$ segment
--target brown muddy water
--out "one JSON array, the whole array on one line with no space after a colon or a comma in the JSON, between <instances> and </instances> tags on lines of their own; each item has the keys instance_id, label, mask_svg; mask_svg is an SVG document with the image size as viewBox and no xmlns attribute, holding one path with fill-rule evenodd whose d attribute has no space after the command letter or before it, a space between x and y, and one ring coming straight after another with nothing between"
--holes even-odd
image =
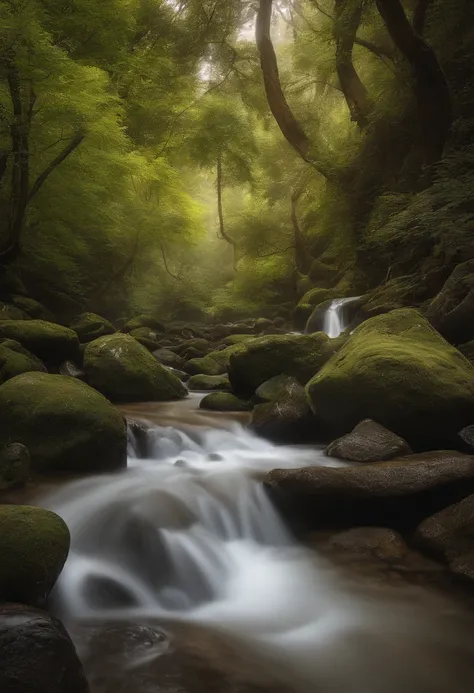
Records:
<instances>
[{"instance_id":1,"label":"brown muddy water","mask_svg":"<svg viewBox=\"0 0 474 693\"><path fill-rule=\"evenodd\" d=\"M291 535L266 496L259 480L270 468L332 463L315 447L275 446L252 435L244 428L247 418L199 412L195 394L183 403L160 405L132 405L122 408L127 417L147 423L144 457L137 457L138 441L130 436L128 469L116 474L40 484L23 493L23 500L53 509L67 521L72 537L71 553L52 599L51 608L63 619L75 640L94 693L401 693L471 693L474 689L474 618L470 597L455 591L442 568L417 556L404 570L358 556L341 556L324 550L325 536L316 537L311 547L300 545ZM18 492L11 500L22 501Z\"/></svg>"}]
</instances>

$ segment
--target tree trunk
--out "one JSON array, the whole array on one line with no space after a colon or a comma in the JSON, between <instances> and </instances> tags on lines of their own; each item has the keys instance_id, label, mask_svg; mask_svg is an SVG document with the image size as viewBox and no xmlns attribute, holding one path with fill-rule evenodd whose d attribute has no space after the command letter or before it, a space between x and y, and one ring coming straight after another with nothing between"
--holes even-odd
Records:
<instances>
[{"instance_id":1,"label":"tree trunk","mask_svg":"<svg viewBox=\"0 0 474 693\"><path fill-rule=\"evenodd\" d=\"M377 7L396 46L409 62L414 76L414 88L417 101L420 132L423 146L425 166L431 167L441 159L446 141L452 125L453 113L450 92L443 70L432 47L418 35L408 20L400 0L376 0Z\"/></svg>"},{"instance_id":2,"label":"tree trunk","mask_svg":"<svg viewBox=\"0 0 474 693\"><path fill-rule=\"evenodd\" d=\"M367 127L371 106L367 90L359 77L353 63L353 49L362 16L362 1L356 3L345 0L335 0L335 13L336 11L334 30L336 41L336 68L342 90L351 115L351 120L357 123L362 131Z\"/></svg>"},{"instance_id":3,"label":"tree trunk","mask_svg":"<svg viewBox=\"0 0 474 693\"><path fill-rule=\"evenodd\" d=\"M220 237L228 243L233 248L233 267L235 272L237 268L237 244L227 233L225 229L223 206L223 182L222 159L220 153L217 160L217 181L216 185L217 189L217 201L219 224L219 229Z\"/></svg>"},{"instance_id":4,"label":"tree trunk","mask_svg":"<svg viewBox=\"0 0 474 693\"><path fill-rule=\"evenodd\" d=\"M303 234L302 233L297 214L297 204L303 192L303 188L297 189L299 190L292 191L290 200L291 202L291 219L293 228L295 265L299 273L306 275L310 268L311 262L311 258L308 252Z\"/></svg>"}]
</instances>

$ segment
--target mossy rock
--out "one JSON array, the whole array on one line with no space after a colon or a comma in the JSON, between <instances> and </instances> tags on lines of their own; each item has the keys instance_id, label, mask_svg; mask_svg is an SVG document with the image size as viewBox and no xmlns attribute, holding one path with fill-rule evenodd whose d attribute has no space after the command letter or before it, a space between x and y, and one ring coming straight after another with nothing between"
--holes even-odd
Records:
<instances>
[{"instance_id":1,"label":"mossy rock","mask_svg":"<svg viewBox=\"0 0 474 693\"><path fill-rule=\"evenodd\" d=\"M263 336L241 345L239 351L231 354L228 371L231 384L237 394L250 397L260 385L274 376L282 374L293 376L303 385L313 376L332 355L339 344L330 340L323 332L312 335L291 335Z\"/></svg>"},{"instance_id":2,"label":"mossy rock","mask_svg":"<svg viewBox=\"0 0 474 693\"><path fill-rule=\"evenodd\" d=\"M24 312L30 319L38 319L55 322L55 317L49 309L39 302L27 296L12 296L12 302L14 306Z\"/></svg>"},{"instance_id":3,"label":"mossy rock","mask_svg":"<svg viewBox=\"0 0 474 693\"><path fill-rule=\"evenodd\" d=\"M0 383L6 382L7 380L23 373L33 371L42 372L46 372L47 369L41 361L27 350L17 341L7 339L0 342Z\"/></svg>"},{"instance_id":4,"label":"mossy rock","mask_svg":"<svg viewBox=\"0 0 474 693\"><path fill-rule=\"evenodd\" d=\"M130 333L131 331L145 327L149 328L155 332L162 333L166 332L166 328L164 324L160 321L156 319L151 316L144 315L140 315L126 323L123 328L123 332Z\"/></svg>"},{"instance_id":5,"label":"mossy rock","mask_svg":"<svg viewBox=\"0 0 474 693\"><path fill-rule=\"evenodd\" d=\"M254 328L256 333L260 333L264 332L268 329L274 328L275 326L272 320L268 319L269 318L259 317L255 322L255 326Z\"/></svg>"},{"instance_id":6,"label":"mossy rock","mask_svg":"<svg viewBox=\"0 0 474 693\"><path fill-rule=\"evenodd\" d=\"M67 472L71 473L109 471L126 465L126 430L123 418L107 399L83 382L66 376L31 372L14 377L0 386L0 445L7 445L13 442L19 442L26 446L30 453L32 470L45 473Z\"/></svg>"},{"instance_id":7,"label":"mossy rock","mask_svg":"<svg viewBox=\"0 0 474 693\"><path fill-rule=\"evenodd\" d=\"M448 344L415 309L400 309L370 319L357 328L344 345L315 376L308 384L307 389L315 414L329 429L332 434L343 435L351 430L363 419L372 419L409 441L413 449L443 447L456 444L458 431L474 421L474 368L460 352Z\"/></svg>"},{"instance_id":8,"label":"mossy rock","mask_svg":"<svg viewBox=\"0 0 474 693\"><path fill-rule=\"evenodd\" d=\"M7 303L0 303L0 321L9 320L30 320L30 316L23 310L14 305Z\"/></svg>"},{"instance_id":9,"label":"mossy rock","mask_svg":"<svg viewBox=\"0 0 474 693\"><path fill-rule=\"evenodd\" d=\"M297 295L300 299L311 290L314 289L314 282L307 276L302 276L298 281L296 287L296 291Z\"/></svg>"},{"instance_id":10,"label":"mossy rock","mask_svg":"<svg viewBox=\"0 0 474 693\"><path fill-rule=\"evenodd\" d=\"M240 412L249 411L252 409L252 405L248 402L241 399L230 393L222 392L213 392L202 399L200 403L200 408L207 410L225 412Z\"/></svg>"},{"instance_id":11,"label":"mossy rock","mask_svg":"<svg viewBox=\"0 0 474 693\"><path fill-rule=\"evenodd\" d=\"M156 360L150 352L129 335L117 334L99 338L87 345L84 355L84 369L86 373L88 383L115 402L155 401L165 401L181 399L187 396L187 391L182 382Z\"/></svg>"},{"instance_id":12,"label":"mossy rock","mask_svg":"<svg viewBox=\"0 0 474 693\"><path fill-rule=\"evenodd\" d=\"M26 447L20 443L11 443L0 450L0 490L4 490L10 488L23 485L27 482L30 472L30 456Z\"/></svg>"},{"instance_id":13,"label":"mossy rock","mask_svg":"<svg viewBox=\"0 0 474 693\"><path fill-rule=\"evenodd\" d=\"M79 340L76 333L71 329L46 321L33 319L24 321L12 320L0 321L0 337L18 341L21 345L47 363L59 363L67 359L75 359L79 352Z\"/></svg>"},{"instance_id":14,"label":"mossy rock","mask_svg":"<svg viewBox=\"0 0 474 693\"><path fill-rule=\"evenodd\" d=\"M101 336L115 333L116 331L113 325L107 320L98 314L87 312L78 316L69 327L76 332L81 343L87 343Z\"/></svg>"},{"instance_id":15,"label":"mossy rock","mask_svg":"<svg viewBox=\"0 0 474 693\"><path fill-rule=\"evenodd\" d=\"M63 567L68 555L70 540L69 530L63 520L53 512L37 507L10 505L0 505L0 601L19 602L34 605L42 605L51 591Z\"/></svg>"},{"instance_id":16,"label":"mossy rock","mask_svg":"<svg viewBox=\"0 0 474 693\"><path fill-rule=\"evenodd\" d=\"M470 260L457 266L447 280L439 293L432 301L427 312L427 317L435 328L450 342L456 344L462 344L474 339L474 260Z\"/></svg>"},{"instance_id":17,"label":"mossy rock","mask_svg":"<svg viewBox=\"0 0 474 693\"><path fill-rule=\"evenodd\" d=\"M173 349L177 353L182 356L186 355L191 350L195 350L194 353L196 353L196 357L200 357L204 356L212 350L211 344L208 339L197 337L183 342Z\"/></svg>"},{"instance_id":18,"label":"mossy rock","mask_svg":"<svg viewBox=\"0 0 474 693\"><path fill-rule=\"evenodd\" d=\"M303 296L300 302L302 304L310 305L314 307L324 302L334 298L334 293L332 290L321 288L313 288Z\"/></svg>"},{"instance_id":19,"label":"mossy rock","mask_svg":"<svg viewBox=\"0 0 474 693\"><path fill-rule=\"evenodd\" d=\"M262 383L256 390L254 397L255 401L260 403L271 402L276 400L282 392L293 384L297 383L296 379L291 376L279 374Z\"/></svg>"},{"instance_id":20,"label":"mossy rock","mask_svg":"<svg viewBox=\"0 0 474 693\"><path fill-rule=\"evenodd\" d=\"M241 344L255 338L254 334L248 333L250 334L234 334L227 337L223 340L223 344L230 346Z\"/></svg>"},{"instance_id":21,"label":"mossy rock","mask_svg":"<svg viewBox=\"0 0 474 693\"><path fill-rule=\"evenodd\" d=\"M300 303L296 307L293 312L293 323L295 328L302 331L304 330L308 320L314 310L314 306L309 304Z\"/></svg>"},{"instance_id":22,"label":"mossy rock","mask_svg":"<svg viewBox=\"0 0 474 693\"><path fill-rule=\"evenodd\" d=\"M299 382L292 378L286 384L279 392L274 400L257 405L253 412L250 428L259 435L275 442L288 444L317 441L320 435L318 423L311 411L310 406L303 387Z\"/></svg>"},{"instance_id":23,"label":"mossy rock","mask_svg":"<svg viewBox=\"0 0 474 693\"><path fill-rule=\"evenodd\" d=\"M360 319L363 320L401 308L408 307L418 307L426 298L426 291L420 282L420 278L418 274L415 275L407 275L393 279L371 291L361 298Z\"/></svg>"},{"instance_id":24,"label":"mossy rock","mask_svg":"<svg viewBox=\"0 0 474 693\"><path fill-rule=\"evenodd\" d=\"M474 364L474 340L472 340L468 342L459 346L458 348L461 353L472 363L470 364Z\"/></svg>"},{"instance_id":25,"label":"mossy rock","mask_svg":"<svg viewBox=\"0 0 474 693\"><path fill-rule=\"evenodd\" d=\"M200 391L230 391L231 387L229 379L226 375L211 376L200 374L191 377L188 382L188 386L190 390Z\"/></svg>"},{"instance_id":26,"label":"mossy rock","mask_svg":"<svg viewBox=\"0 0 474 693\"><path fill-rule=\"evenodd\" d=\"M196 375L200 374L209 375L221 375L226 373L229 365L231 356L239 351L249 342L235 344L224 349L213 351L201 358L190 359L184 366L184 370L191 375Z\"/></svg>"}]
</instances>

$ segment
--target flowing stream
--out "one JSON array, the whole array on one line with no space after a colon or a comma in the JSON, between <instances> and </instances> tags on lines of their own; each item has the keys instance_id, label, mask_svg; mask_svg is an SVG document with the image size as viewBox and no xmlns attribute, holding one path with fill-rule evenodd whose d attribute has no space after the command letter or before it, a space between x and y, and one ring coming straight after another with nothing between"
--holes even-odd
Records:
<instances>
[{"instance_id":1,"label":"flowing stream","mask_svg":"<svg viewBox=\"0 0 474 693\"><path fill-rule=\"evenodd\" d=\"M72 535L71 553L54 594L54 606L69 627L125 623L128 640L137 646L131 669L128 652L112 662L98 654L100 676L93 678L92 693L115 692L143 693L193 690L201 679L203 693L208 689L201 676L192 676L193 684L171 685L165 674L158 681L155 674L142 678L136 673L167 657L159 625L174 624L181 629L200 627L202 633L214 633L215 643L208 648L215 653L224 641L232 643L228 666L250 679L259 672L262 689L327 693L467 693L466 681L474 681L472 625L455 604L415 586L397 590L347 579L334 565L294 540L267 497L260 480L269 469L331 463L317 448L277 446L253 436L239 423L220 419L220 428L194 424L200 419L197 412L189 426L189 406L182 426L153 425L139 442L130 433L128 469L120 473L71 482L40 501L66 519ZM78 644L85 658L98 641L90 634ZM116 637L106 630L99 646L102 654ZM228 680L218 692L234 691Z\"/></svg>"},{"instance_id":2,"label":"flowing stream","mask_svg":"<svg viewBox=\"0 0 474 693\"><path fill-rule=\"evenodd\" d=\"M338 338L348 327L346 312L349 305L358 300L359 297L350 297L348 298L336 299L332 301L324 317L323 330L330 338Z\"/></svg>"}]
</instances>

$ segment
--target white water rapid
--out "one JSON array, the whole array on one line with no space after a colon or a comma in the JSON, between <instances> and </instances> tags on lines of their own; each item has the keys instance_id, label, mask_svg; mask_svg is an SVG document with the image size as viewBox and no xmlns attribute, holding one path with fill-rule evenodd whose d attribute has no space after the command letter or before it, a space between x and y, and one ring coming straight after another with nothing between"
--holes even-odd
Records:
<instances>
[{"instance_id":1,"label":"white water rapid","mask_svg":"<svg viewBox=\"0 0 474 693\"><path fill-rule=\"evenodd\" d=\"M338 338L347 328L345 311L348 305L358 300L359 297L351 297L349 298L337 299L333 300L324 317L323 330L321 330L331 338Z\"/></svg>"},{"instance_id":2,"label":"white water rapid","mask_svg":"<svg viewBox=\"0 0 474 693\"><path fill-rule=\"evenodd\" d=\"M245 644L256 660L270 662L272 673L294 692L319 693L465 693L461 672L473 639L460 637L451 628L452 613L442 600L420 596L417 588L389 597L381 587L367 588L348 583L331 564L294 541L268 499L258 477L271 468L331 463L316 449L297 447L277 447L252 435L237 423L230 423L226 429L155 427L148 432L146 460L136 458L137 444L131 439L129 468L120 473L72 482L42 501L66 520L72 535L71 553L56 589L56 603L65 622L124 620L147 624L152 619L204 625ZM141 689L136 682L123 689L135 693L164 690L158 685Z\"/></svg>"}]
</instances>

